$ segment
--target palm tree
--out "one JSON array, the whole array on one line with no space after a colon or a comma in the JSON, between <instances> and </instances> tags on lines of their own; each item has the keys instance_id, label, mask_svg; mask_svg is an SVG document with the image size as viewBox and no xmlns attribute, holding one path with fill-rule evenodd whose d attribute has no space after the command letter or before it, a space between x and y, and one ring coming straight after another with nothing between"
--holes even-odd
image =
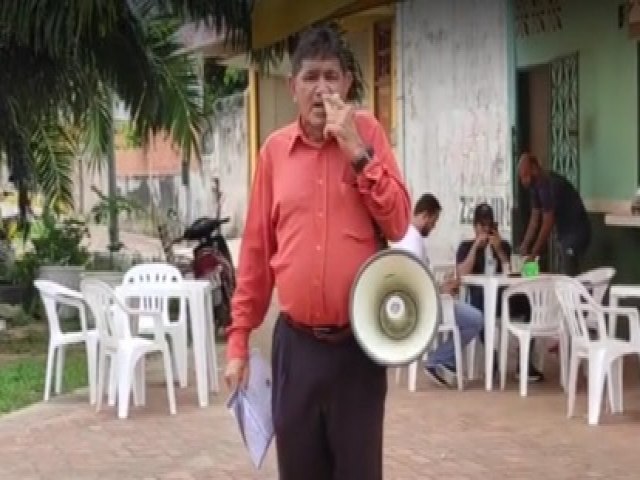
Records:
<instances>
[{"instance_id":1,"label":"palm tree","mask_svg":"<svg viewBox=\"0 0 640 480\"><path fill-rule=\"evenodd\" d=\"M6 0L0 4L0 95L0 151L9 166L12 181L18 189L22 217L27 213L30 192L41 190L49 203L59 208L72 206L71 184L72 160L81 151L89 152L98 161L106 157L113 168L113 101L117 96L129 111L138 136L145 140L160 132L167 132L188 161L198 148L199 133L203 120L199 79L195 59L181 52L176 33L181 25L183 16L198 12L204 2L99 0ZM117 243L116 218L115 214L111 224L112 246Z\"/></svg>"}]
</instances>

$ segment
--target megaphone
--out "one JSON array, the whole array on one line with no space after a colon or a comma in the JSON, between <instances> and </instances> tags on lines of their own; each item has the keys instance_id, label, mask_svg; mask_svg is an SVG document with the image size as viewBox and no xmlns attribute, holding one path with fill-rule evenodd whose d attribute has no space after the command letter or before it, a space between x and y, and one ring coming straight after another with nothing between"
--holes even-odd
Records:
<instances>
[{"instance_id":1,"label":"megaphone","mask_svg":"<svg viewBox=\"0 0 640 480\"><path fill-rule=\"evenodd\" d=\"M429 347L434 339L441 320L442 310L438 288L434 278L424 264L412 253L397 249L385 249L372 256L360 269L351 290L349 311L352 331L357 341L366 354L376 363L387 366L405 365L419 358Z\"/></svg>"}]
</instances>

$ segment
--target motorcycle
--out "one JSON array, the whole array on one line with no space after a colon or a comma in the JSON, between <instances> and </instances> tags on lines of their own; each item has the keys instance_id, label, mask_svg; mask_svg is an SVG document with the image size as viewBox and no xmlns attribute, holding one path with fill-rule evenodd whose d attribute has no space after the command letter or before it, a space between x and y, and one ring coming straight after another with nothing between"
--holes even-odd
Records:
<instances>
[{"instance_id":1,"label":"motorcycle","mask_svg":"<svg viewBox=\"0 0 640 480\"><path fill-rule=\"evenodd\" d=\"M231 300L235 287L236 280L235 275L235 270L232 257L226 241L221 232L221 226L229 222L229 217L220 218L200 217L184 230L183 235L170 243L175 244L182 241L198 241L193 250L193 259L189 268L195 279L208 279L213 286L213 302L216 339L224 338L224 333L231 320Z\"/></svg>"}]
</instances>

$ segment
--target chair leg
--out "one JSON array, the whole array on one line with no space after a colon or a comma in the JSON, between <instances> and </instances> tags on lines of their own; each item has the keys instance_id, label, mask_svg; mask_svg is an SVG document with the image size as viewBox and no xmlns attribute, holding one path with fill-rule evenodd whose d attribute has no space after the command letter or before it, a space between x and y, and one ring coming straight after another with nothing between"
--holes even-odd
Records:
<instances>
[{"instance_id":1,"label":"chair leg","mask_svg":"<svg viewBox=\"0 0 640 480\"><path fill-rule=\"evenodd\" d=\"M520 360L519 358L520 366L519 370L520 380L520 394L522 398L527 396L528 379L529 367L529 355L530 349L531 339L529 335L518 336L519 340Z\"/></svg>"},{"instance_id":2,"label":"chair leg","mask_svg":"<svg viewBox=\"0 0 640 480\"><path fill-rule=\"evenodd\" d=\"M97 341L91 340L87 340L85 344L87 359L88 381L89 385L89 401L90 405L95 405L96 401L97 379L97 352L98 348Z\"/></svg>"},{"instance_id":3,"label":"chair leg","mask_svg":"<svg viewBox=\"0 0 640 480\"><path fill-rule=\"evenodd\" d=\"M45 377L44 401L46 402L50 399L51 386L53 371L54 364L56 357L56 348L50 341L48 349L47 361Z\"/></svg>"},{"instance_id":4,"label":"chair leg","mask_svg":"<svg viewBox=\"0 0 640 480\"><path fill-rule=\"evenodd\" d=\"M504 390L506 386L507 366L508 354L509 337L509 333L508 328L504 327L502 331L502 339L500 343L500 357L499 361L500 377L500 386L501 390Z\"/></svg>"},{"instance_id":5,"label":"chair leg","mask_svg":"<svg viewBox=\"0 0 640 480\"><path fill-rule=\"evenodd\" d=\"M101 409L102 404L104 395L104 391L105 381L107 373L106 369L107 365L106 352L105 353L102 348L99 351L99 355L97 373L96 403L96 410L98 413Z\"/></svg>"},{"instance_id":6,"label":"chair leg","mask_svg":"<svg viewBox=\"0 0 640 480\"><path fill-rule=\"evenodd\" d=\"M560 371L560 384L566 392L568 389L568 383L569 349L569 344L566 333L561 333L559 339L559 348L558 355L559 353Z\"/></svg>"},{"instance_id":7,"label":"chair leg","mask_svg":"<svg viewBox=\"0 0 640 480\"><path fill-rule=\"evenodd\" d=\"M589 425L597 425L599 422L605 378L605 364L604 352L598 352L590 356L588 372L589 377L588 382L588 421Z\"/></svg>"},{"instance_id":8,"label":"chair leg","mask_svg":"<svg viewBox=\"0 0 640 480\"><path fill-rule=\"evenodd\" d=\"M401 380L402 370L403 367L396 367L395 370L395 381L396 385L400 383Z\"/></svg>"},{"instance_id":9,"label":"chair leg","mask_svg":"<svg viewBox=\"0 0 640 480\"><path fill-rule=\"evenodd\" d=\"M459 391L462 391L464 387L464 362L462 352L461 338L460 337L459 331L456 330L452 332L452 336L454 345L455 358L456 364L456 372L457 386Z\"/></svg>"},{"instance_id":10,"label":"chair leg","mask_svg":"<svg viewBox=\"0 0 640 480\"><path fill-rule=\"evenodd\" d=\"M145 405L146 401L146 393L145 372L146 364L144 355L138 361L134 369L134 381L133 385L134 401L135 406L141 406Z\"/></svg>"},{"instance_id":11,"label":"chair leg","mask_svg":"<svg viewBox=\"0 0 640 480\"><path fill-rule=\"evenodd\" d=\"M116 403L116 400L118 376L117 355L110 355L109 360L109 374L108 397L108 405L113 407Z\"/></svg>"},{"instance_id":12,"label":"chair leg","mask_svg":"<svg viewBox=\"0 0 640 480\"><path fill-rule=\"evenodd\" d=\"M611 363L607 377L607 389L610 411L614 414L623 412L623 390L622 386L623 382L623 363L624 357L619 357Z\"/></svg>"},{"instance_id":13,"label":"chair leg","mask_svg":"<svg viewBox=\"0 0 640 480\"><path fill-rule=\"evenodd\" d=\"M112 367L117 368L117 404L118 416L121 420L127 418L129 409L129 404L131 393L132 379L134 367L134 361L132 353L128 351L118 351L117 358Z\"/></svg>"},{"instance_id":14,"label":"chair leg","mask_svg":"<svg viewBox=\"0 0 640 480\"><path fill-rule=\"evenodd\" d=\"M567 395L567 418L571 418L574 414L576 394L577 390L577 384L580 361L579 357L573 353L570 358L569 367L569 373L567 387L568 394Z\"/></svg>"},{"instance_id":15,"label":"chair leg","mask_svg":"<svg viewBox=\"0 0 640 480\"><path fill-rule=\"evenodd\" d=\"M165 341L162 351L165 373L165 381L167 389L167 393L169 406L169 410L172 415L176 414L176 403L175 396L174 379L171 359L168 347Z\"/></svg>"},{"instance_id":16,"label":"chair leg","mask_svg":"<svg viewBox=\"0 0 640 480\"><path fill-rule=\"evenodd\" d=\"M57 352L56 370L55 387L55 393L60 394L62 390L62 385L64 373L65 353L65 345L59 345Z\"/></svg>"},{"instance_id":17,"label":"chair leg","mask_svg":"<svg viewBox=\"0 0 640 480\"><path fill-rule=\"evenodd\" d=\"M418 360L411 362L408 367L408 388L410 392L415 392L417 388L417 372Z\"/></svg>"},{"instance_id":18,"label":"chair leg","mask_svg":"<svg viewBox=\"0 0 640 480\"><path fill-rule=\"evenodd\" d=\"M470 380L475 380L476 376L475 366L476 364L476 358L477 352L476 352L478 340L474 339L466 346L467 366L467 378Z\"/></svg>"}]
</instances>

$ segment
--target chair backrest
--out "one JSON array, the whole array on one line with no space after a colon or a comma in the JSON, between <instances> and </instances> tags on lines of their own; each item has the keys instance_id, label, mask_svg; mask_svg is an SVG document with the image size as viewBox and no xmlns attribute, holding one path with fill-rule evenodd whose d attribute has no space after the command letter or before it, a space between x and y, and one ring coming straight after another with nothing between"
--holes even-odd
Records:
<instances>
[{"instance_id":1,"label":"chair backrest","mask_svg":"<svg viewBox=\"0 0 640 480\"><path fill-rule=\"evenodd\" d=\"M40 295L46 314L50 334L53 335L60 334L61 330L57 308L56 296L58 292L57 283L47 280L35 280L34 284Z\"/></svg>"},{"instance_id":2,"label":"chair backrest","mask_svg":"<svg viewBox=\"0 0 640 480\"><path fill-rule=\"evenodd\" d=\"M612 280L616 273L616 269L612 267L601 267L590 270L579 275L575 278L586 286L588 290L590 290L593 298L596 302L602 305L606 291L607 291Z\"/></svg>"},{"instance_id":3,"label":"chair backrest","mask_svg":"<svg viewBox=\"0 0 640 480\"><path fill-rule=\"evenodd\" d=\"M132 337L129 324L127 310L124 304L115 294L114 290L107 284L99 279L91 278L81 280L81 291L88 306L95 320L100 341L108 345L115 345L119 340Z\"/></svg>"},{"instance_id":4,"label":"chair backrest","mask_svg":"<svg viewBox=\"0 0 640 480\"><path fill-rule=\"evenodd\" d=\"M607 334L602 306L596 302L590 294L585 286L577 279L565 276L558 276L554 280L556 294L563 314L564 320L571 337L580 339L586 342L590 342L589 327L589 320L593 319L596 323L597 332L600 339L606 338Z\"/></svg>"},{"instance_id":5,"label":"chair backrest","mask_svg":"<svg viewBox=\"0 0 640 480\"><path fill-rule=\"evenodd\" d=\"M555 292L555 284L551 278L543 277L533 279L524 281L512 286L508 287L503 294L503 312L509 312L508 298L513 295L521 294L526 296L530 305L531 312L530 327L535 330L552 330L560 328L562 316Z\"/></svg>"},{"instance_id":6,"label":"chair backrest","mask_svg":"<svg viewBox=\"0 0 640 480\"><path fill-rule=\"evenodd\" d=\"M39 292L46 314L50 333L55 334L62 333L60 325L57 307L58 303L65 304L71 304L79 308L81 307L82 297L81 293L50 280L39 279L34 281L34 285ZM86 331L87 326L84 311L80 310L81 328Z\"/></svg>"},{"instance_id":7,"label":"chair backrest","mask_svg":"<svg viewBox=\"0 0 640 480\"><path fill-rule=\"evenodd\" d=\"M148 285L150 286L175 282L182 282L183 278L182 274L178 268L166 263L158 262L141 264L131 267L124 276L123 281L123 285ZM161 310L165 321L169 321L169 303L170 297L163 295L153 295L152 290L148 291L140 289L141 296L131 300L141 302L138 307L149 310ZM184 297L180 297L178 301L179 307L179 311L178 315L180 320L184 319L186 314L186 301Z\"/></svg>"},{"instance_id":8,"label":"chair backrest","mask_svg":"<svg viewBox=\"0 0 640 480\"><path fill-rule=\"evenodd\" d=\"M183 280L183 276L178 268L167 263L158 262L156 263L146 263L133 266L126 272L123 278L123 284L156 283L178 282Z\"/></svg>"}]
</instances>

